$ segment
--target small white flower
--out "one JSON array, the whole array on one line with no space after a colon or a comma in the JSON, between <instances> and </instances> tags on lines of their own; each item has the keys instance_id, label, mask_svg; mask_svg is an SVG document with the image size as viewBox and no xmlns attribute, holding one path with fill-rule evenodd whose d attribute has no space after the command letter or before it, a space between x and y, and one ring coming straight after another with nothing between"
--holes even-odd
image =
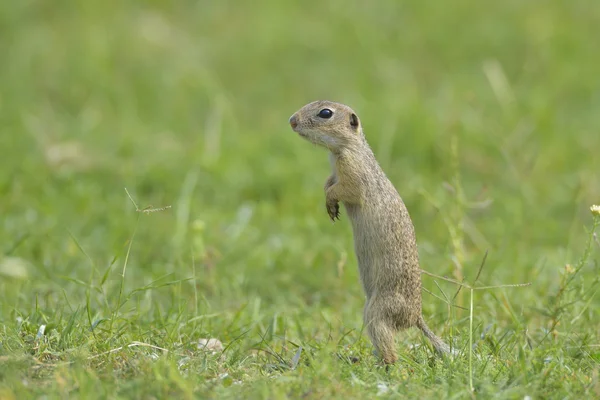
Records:
<instances>
[{"instance_id":1,"label":"small white flower","mask_svg":"<svg viewBox=\"0 0 600 400\"><path fill-rule=\"evenodd\" d=\"M378 383L377 385L378 393L377 391L377 396L383 395L383 394L387 393L389 389L387 385L384 383Z\"/></svg>"},{"instance_id":2,"label":"small white flower","mask_svg":"<svg viewBox=\"0 0 600 400\"><path fill-rule=\"evenodd\" d=\"M590 207L590 211L591 211L593 215L598 216L600 216L600 205L593 205Z\"/></svg>"},{"instance_id":3,"label":"small white flower","mask_svg":"<svg viewBox=\"0 0 600 400\"><path fill-rule=\"evenodd\" d=\"M197 345L199 349L204 350L208 352L212 352L212 354L216 354L218 352L223 350L224 349L223 344L219 340L214 338L206 339L203 338L198 340L198 345Z\"/></svg>"}]
</instances>

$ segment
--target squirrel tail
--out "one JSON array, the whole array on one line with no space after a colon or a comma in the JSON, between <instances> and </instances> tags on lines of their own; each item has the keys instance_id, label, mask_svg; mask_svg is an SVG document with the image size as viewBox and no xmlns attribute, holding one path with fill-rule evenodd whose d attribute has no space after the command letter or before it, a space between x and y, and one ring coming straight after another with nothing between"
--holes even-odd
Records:
<instances>
[{"instance_id":1,"label":"squirrel tail","mask_svg":"<svg viewBox=\"0 0 600 400\"><path fill-rule=\"evenodd\" d=\"M440 354L449 354L453 353L448 345L432 332L427 325L424 320L422 315L417 322L417 326L431 342L436 351Z\"/></svg>"}]
</instances>

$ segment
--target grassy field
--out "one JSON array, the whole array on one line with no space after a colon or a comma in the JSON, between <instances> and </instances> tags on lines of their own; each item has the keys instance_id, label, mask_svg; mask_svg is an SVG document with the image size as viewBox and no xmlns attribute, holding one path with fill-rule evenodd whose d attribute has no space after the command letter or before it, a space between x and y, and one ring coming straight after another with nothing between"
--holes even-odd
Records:
<instances>
[{"instance_id":1,"label":"grassy field","mask_svg":"<svg viewBox=\"0 0 600 400\"><path fill-rule=\"evenodd\" d=\"M593 1L420 2L274 1L27 1L0 2L0 399L47 398L394 398L587 398L600 396L600 241L591 232L600 222L589 207L600 202L600 94L598 38L600 7ZM340 222L329 222L321 189L329 171L326 152L298 138L288 126L288 117L305 103L322 98L347 103L359 113L376 156L406 202L415 224L423 270L478 286L532 283L528 286L471 291L424 274L423 310L429 327L464 353L455 359L437 359L421 334L412 329L397 336L400 363L388 371L378 366L362 326L363 296L352 246L352 229L343 211ZM220 339L223 351L198 349L199 339ZM486 250L488 257L476 280Z\"/></svg>"}]
</instances>

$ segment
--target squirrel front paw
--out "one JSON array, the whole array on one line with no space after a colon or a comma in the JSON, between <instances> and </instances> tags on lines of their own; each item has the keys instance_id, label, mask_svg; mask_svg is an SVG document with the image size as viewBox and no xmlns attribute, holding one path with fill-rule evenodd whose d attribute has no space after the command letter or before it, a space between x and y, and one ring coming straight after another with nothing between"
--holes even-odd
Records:
<instances>
[{"instance_id":1,"label":"squirrel front paw","mask_svg":"<svg viewBox=\"0 0 600 400\"><path fill-rule=\"evenodd\" d=\"M335 221L336 217L339 221L339 204L337 201L331 200L327 200L326 204L326 208L329 216L332 221Z\"/></svg>"}]
</instances>

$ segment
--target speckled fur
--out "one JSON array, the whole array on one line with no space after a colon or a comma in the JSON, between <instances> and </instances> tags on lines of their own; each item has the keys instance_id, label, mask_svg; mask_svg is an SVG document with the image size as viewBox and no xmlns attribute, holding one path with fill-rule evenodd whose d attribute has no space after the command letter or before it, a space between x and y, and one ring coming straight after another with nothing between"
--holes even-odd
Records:
<instances>
[{"instance_id":1,"label":"speckled fur","mask_svg":"<svg viewBox=\"0 0 600 400\"><path fill-rule=\"evenodd\" d=\"M364 319L367 331L378 353L386 364L394 363L397 359L393 335L399 330L415 326L420 328L439 353L449 353L449 347L428 328L422 317L421 308L421 275L414 229L410 216L400 196L379 165L364 135L359 119L351 108L342 104L328 101L317 101L305 105L290 118L290 123L295 132L306 139L329 150L332 174L325 183L326 209L332 221L338 216L339 202L343 204L351 221L354 237L354 245L359 267L361 280L366 296ZM333 116L327 120L316 115L324 108L332 110Z\"/></svg>"}]
</instances>

